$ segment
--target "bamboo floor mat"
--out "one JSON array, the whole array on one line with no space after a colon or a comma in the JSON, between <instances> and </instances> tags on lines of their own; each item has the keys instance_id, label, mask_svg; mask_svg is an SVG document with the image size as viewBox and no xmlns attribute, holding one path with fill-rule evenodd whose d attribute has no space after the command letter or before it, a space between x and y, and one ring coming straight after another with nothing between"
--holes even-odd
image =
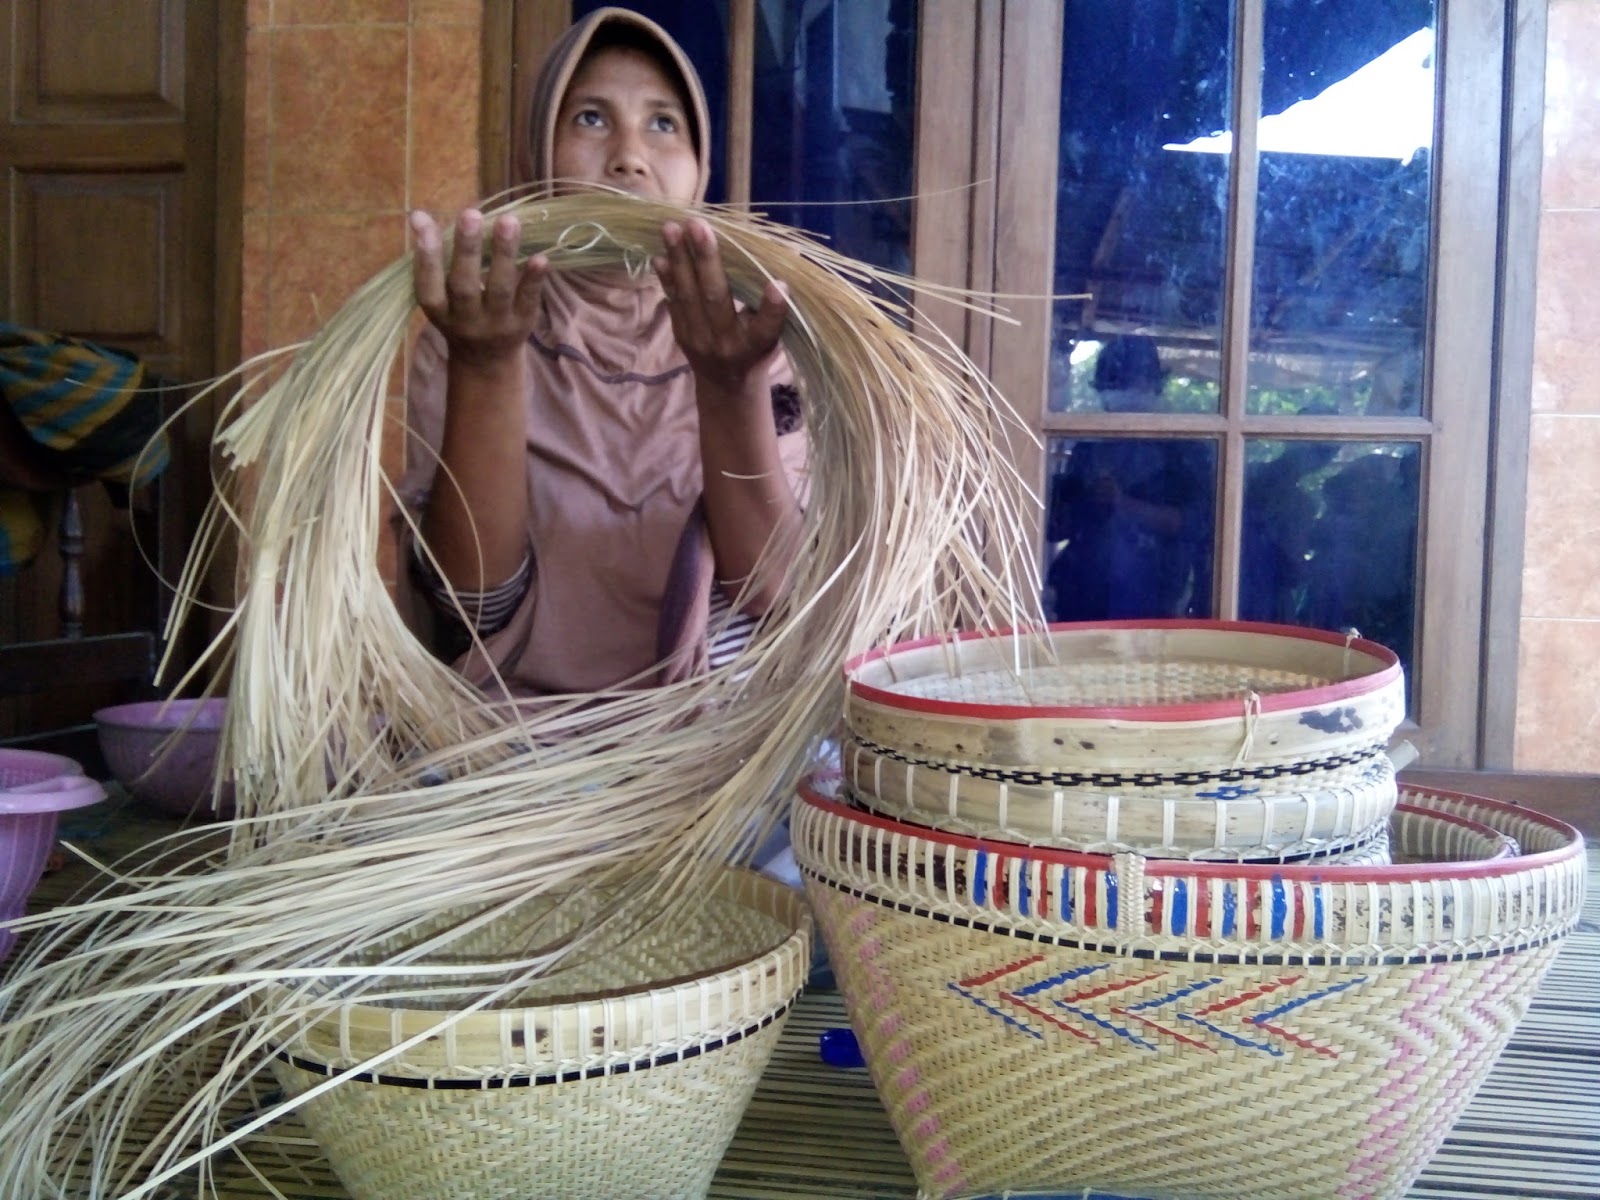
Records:
<instances>
[{"instance_id":1,"label":"bamboo floor mat","mask_svg":"<svg viewBox=\"0 0 1600 1200\"><path fill-rule=\"evenodd\" d=\"M1570 937L1508 1047L1445 1144L1408 1194L1408 1200L1592 1200L1600 1195L1600 851L1599 847L1590 850L1590 888L1583 922ZM802 996L708 1194L714 1200L912 1200L916 1191L911 1172L865 1071L836 1069L821 1062L816 1051L821 1032L848 1023L841 996L824 990ZM346 1193L299 1122L290 1116L244 1144L242 1156L220 1155L212 1164L214 1192L190 1180L169 1189L156 1200L264 1200L349 1200ZM113 804L85 810L64 828L64 836L78 837L100 858L114 858L175 826L143 816L136 808ZM71 868L46 878L34 900L39 907L60 901L82 876ZM153 1107L139 1123L153 1132L165 1114Z\"/></svg>"}]
</instances>

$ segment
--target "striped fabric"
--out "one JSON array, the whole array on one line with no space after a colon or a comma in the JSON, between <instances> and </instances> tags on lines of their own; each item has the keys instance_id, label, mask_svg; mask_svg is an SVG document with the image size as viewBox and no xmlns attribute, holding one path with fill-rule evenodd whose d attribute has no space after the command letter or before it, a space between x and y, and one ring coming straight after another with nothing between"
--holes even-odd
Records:
<instances>
[{"instance_id":1,"label":"striped fabric","mask_svg":"<svg viewBox=\"0 0 1600 1200\"><path fill-rule=\"evenodd\" d=\"M751 614L734 611L732 603L719 586L712 584L708 625L708 666L713 670L728 665L747 647L754 634L759 618Z\"/></svg>"},{"instance_id":2,"label":"striped fabric","mask_svg":"<svg viewBox=\"0 0 1600 1200\"><path fill-rule=\"evenodd\" d=\"M533 565L531 553L525 555L517 571L506 581L486 591L476 592L452 588L440 578L429 560L413 550L412 561L422 587L430 602L441 615L458 622L464 612L472 631L482 638L492 635L506 626L532 585Z\"/></svg>"},{"instance_id":3,"label":"striped fabric","mask_svg":"<svg viewBox=\"0 0 1600 1200\"><path fill-rule=\"evenodd\" d=\"M156 397L144 389L145 368L136 357L84 341L0 323L0 393L35 442L70 456L67 465L91 476L136 487L154 478L168 463L169 450L161 431L162 415Z\"/></svg>"},{"instance_id":4,"label":"striped fabric","mask_svg":"<svg viewBox=\"0 0 1600 1200\"><path fill-rule=\"evenodd\" d=\"M71 337L31 330L0 322L0 394L25 433L54 457L53 465L73 480L99 479L119 489L137 487L152 481L168 464L170 455L158 393L145 386L145 365L133 356ZM46 536L39 498L18 489L0 489L0 575L10 574L31 562Z\"/></svg>"},{"instance_id":5,"label":"striped fabric","mask_svg":"<svg viewBox=\"0 0 1600 1200\"><path fill-rule=\"evenodd\" d=\"M0 576L10 574L33 560L44 540L47 505L42 496L17 489L0 489Z\"/></svg>"}]
</instances>

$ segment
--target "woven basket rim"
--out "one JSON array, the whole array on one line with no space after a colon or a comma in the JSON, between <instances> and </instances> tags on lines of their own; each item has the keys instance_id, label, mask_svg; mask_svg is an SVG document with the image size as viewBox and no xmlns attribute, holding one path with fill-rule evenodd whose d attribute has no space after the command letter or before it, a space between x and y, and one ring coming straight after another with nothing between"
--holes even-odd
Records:
<instances>
[{"instance_id":1,"label":"woven basket rim","mask_svg":"<svg viewBox=\"0 0 1600 1200\"><path fill-rule=\"evenodd\" d=\"M1428 882L1434 880L1500 878L1556 864L1585 853L1584 837L1576 828L1551 816L1491 798L1440 790L1408 788L1414 794L1485 805L1498 812L1543 825L1567 840L1565 845L1546 851L1504 856L1480 861L1379 865L1252 863L1146 858L1142 870L1146 878L1206 878L1335 884ZM841 819L905 837L1015 859L1081 868L1104 868L1120 856L1033 846L976 837L899 821L862 810L821 793L816 787L817 773L801 781L798 795L802 802ZM1395 810L1440 818L1454 815L1403 803ZM1466 818L1465 825L1482 825Z\"/></svg>"},{"instance_id":2,"label":"woven basket rim","mask_svg":"<svg viewBox=\"0 0 1600 1200\"><path fill-rule=\"evenodd\" d=\"M609 990L591 995L563 995L546 1000L484 1008L465 1013L459 1010L365 1003L359 999L342 998L329 1001L318 1023L337 1021L339 1012L369 1011L403 1023L451 1024L464 1028L498 1021L505 1015L577 1013L595 1004L630 1005L679 993L698 993L711 985L751 975L758 966L769 961L780 964L795 956L812 934L812 916L803 896L793 888L751 869L732 865L725 867L711 891L734 903L742 903L724 894L746 888L761 894L766 903L759 910L787 928L787 932L764 950L737 961L724 962L713 970L683 978L648 982L623 990Z\"/></svg>"},{"instance_id":3,"label":"woven basket rim","mask_svg":"<svg viewBox=\"0 0 1600 1200\"><path fill-rule=\"evenodd\" d=\"M1311 851L1294 850L1307 842L1288 844L1289 854L1265 849L1252 860L1258 866L1293 865L1310 868L1322 862L1335 866L1334 857L1355 853L1372 839L1371 827L1353 830L1347 839L1320 839ZM1515 839L1486 823L1457 813L1399 802L1381 820L1381 829L1388 831L1391 818L1399 816L1420 816L1462 829L1490 843L1501 844L1500 852L1484 858L1503 858L1512 854ZM947 826L925 824L909 819L875 803L875 798L856 793L848 810L884 817L900 831L941 830ZM987 849L1000 844L1014 844L1029 858L1039 857L1030 852L1036 848L1110 857L1113 851L1075 849L1042 842L1014 843L994 835L967 834L955 829L957 836L972 837ZM1223 866L1252 863L1251 857L1188 857L1181 853L1162 854L1139 850L1123 850L1118 852L1144 855L1147 860L1206 863ZM1241 855L1254 847L1228 847Z\"/></svg>"},{"instance_id":4,"label":"woven basket rim","mask_svg":"<svg viewBox=\"0 0 1600 1200\"><path fill-rule=\"evenodd\" d=\"M856 698L894 709L931 715L1005 721L1032 719L1095 719L1154 722L1189 722L1240 717L1240 703L1237 699L1142 705L1008 705L918 697L863 682L853 677L861 668L900 653L956 642L1099 631L1194 631L1251 634L1344 647L1382 663L1378 670L1319 687L1260 694L1259 710L1264 713L1316 707L1372 694L1400 680L1403 671L1397 654L1378 643L1323 630L1261 622L1181 619L1143 619L1053 623L1039 627L1010 627L939 634L879 647L848 660L843 670L848 691Z\"/></svg>"}]
</instances>

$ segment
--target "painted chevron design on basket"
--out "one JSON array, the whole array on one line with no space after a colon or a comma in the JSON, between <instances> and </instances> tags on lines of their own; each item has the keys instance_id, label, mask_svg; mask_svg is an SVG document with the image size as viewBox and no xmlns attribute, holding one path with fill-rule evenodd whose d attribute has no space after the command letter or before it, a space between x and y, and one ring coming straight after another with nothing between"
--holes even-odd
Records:
<instances>
[{"instance_id":1,"label":"painted chevron design on basket","mask_svg":"<svg viewBox=\"0 0 1600 1200\"><path fill-rule=\"evenodd\" d=\"M1523 984L1527 965L1517 956L1505 956L1484 962L1468 990L1462 988L1457 974L1443 963L1420 970L1409 986L1399 1018L1402 1035L1395 1038L1388 1061L1386 1099L1370 1116L1367 1130L1339 1195L1340 1200L1355 1200L1379 1192L1394 1172L1396 1157L1417 1139L1412 1127L1430 1111L1429 1096L1454 1090L1449 1077L1469 1078L1487 1072L1503 1040L1527 1008L1529 993ZM1442 1018L1446 1013L1455 1044L1447 1057L1432 1052L1438 1039L1429 1036ZM1422 1157L1431 1152L1448 1127L1446 1123L1428 1143ZM1464 1012L1451 1002L1451 992L1463 992Z\"/></svg>"},{"instance_id":2,"label":"painted chevron design on basket","mask_svg":"<svg viewBox=\"0 0 1600 1200\"><path fill-rule=\"evenodd\" d=\"M1320 984L1304 974L1291 971L1241 986L1218 975L1199 978L1146 965L1090 964L1036 978L1034 968L1048 959L1037 953L947 984L949 990L1012 1030L1043 1041L1062 1034L1095 1045L1120 1043L1150 1051L1177 1045L1198 1053L1214 1054L1226 1049L1254 1051L1277 1059L1298 1053L1332 1059L1343 1057L1343 1048L1296 1031L1296 1017L1327 998L1366 986L1372 978L1364 974Z\"/></svg>"}]
</instances>

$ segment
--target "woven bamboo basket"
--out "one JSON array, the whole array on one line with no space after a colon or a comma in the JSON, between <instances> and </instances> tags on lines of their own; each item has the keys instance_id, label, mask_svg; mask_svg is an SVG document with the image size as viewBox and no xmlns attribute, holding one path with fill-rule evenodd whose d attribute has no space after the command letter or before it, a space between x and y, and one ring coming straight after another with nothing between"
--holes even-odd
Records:
<instances>
[{"instance_id":1,"label":"woven bamboo basket","mask_svg":"<svg viewBox=\"0 0 1600 1200\"><path fill-rule=\"evenodd\" d=\"M1146 621L1068 624L1028 633L976 633L894 645L849 663L842 764L854 796L877 812L955 832L1062 849L1220 860L1293 858L1359 841L1383 827L1397 800L1394 771L1383 750L1404 714L1404 684L1397 658L1381 646L1354 637L1284 626L1231 622Z\"/></svg>"},{"instance_id":2,"label":"woven bamboo basket","mask_svg":"<svg viewBox=\"0 0 1600 1200\"><path fill-rule=\"evenodd\" d=\"M346 1002L307 1017L284 1041L272 1068L287 1094L296 1097L342 1073L344 1079L301 1105L303 1119L354 1200L506 1200L704 1196L810 967L811 920L800 893L747 870L728 869L707 901L673 923L657 922L604 959L588 960L517 997L515 1006L467 1013ZM452 945L453 956L504 952L550 914L543 901ZM579 919L583 912L570 908L559 919Z\"/></svg>"},{"instance_id":3,"label":"woven bamboo basket","mask_svg":"<svg viewBox=\"0 0 1600 1200\"><path fill-rule=\"evenodd\" d=\"M1305 776L1286 774L1270 779L1208 782L1163 794L1133 786L1062 786L1018 780L1019 772L954 770L949 765L910 761L906 755L865 746L847 735L841 743L841 758L854 795L868 809L896 819L995 840L1100 853L1135 852L1153 857L1224 861L1286 860L1338 853L1371 840L1385 828L1399 796L1393 766L1383 753L1374 753L1317 773L1315 784L1304 783Z\"/></svg>"},{"instance_id":4,"label":"woven bamboo basket","mask_svg":"<svg viewBox=\"0 0 1600 1200\"><path fill-rule=\"evenodd\" d=\"M1398 859L1443 859L1381 867L1211 864L1025 848L908 827L851 807L808 786L796 801L792 825L798 860L871 1073L926 1198L1083 1191L1192 1200L1314 1200L1400 1197L1427 1162L1503 1048L1582 904L1585 866L1581 835L1562 823L1496 802L1433 792L1401 810L1394 824Z\"/></svg>"}]
</instances>

